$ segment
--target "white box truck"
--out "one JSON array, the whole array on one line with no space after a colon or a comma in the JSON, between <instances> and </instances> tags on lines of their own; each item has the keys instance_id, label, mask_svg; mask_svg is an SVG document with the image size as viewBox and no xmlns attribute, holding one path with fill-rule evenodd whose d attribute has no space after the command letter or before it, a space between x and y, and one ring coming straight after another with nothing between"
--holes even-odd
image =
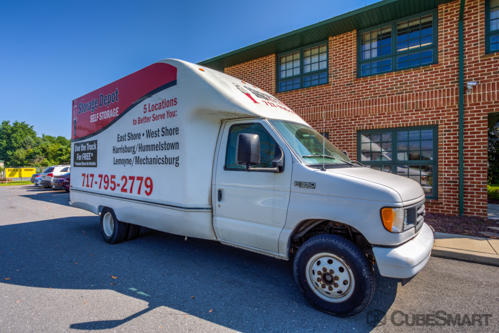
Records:
<instances>
[{"instance_id":1,"label":"white box truck","mask_svg":"<svg viewBox=\"0 0 499 333\"><path fill-rule=\"evenodd\" d=\"M100 229L105 242L116 243L137 237L141 226L178 235L207 239L293 262L294 278L309 302L322 311L341 316L358 313L368 305L374 293L374 271L376 267L383 277L408 278L419 272L429 260L433 242L433 231L424 222L425 196L421 186L411 179L370 169L352 161L277 98L248 83L211 69L184 61L168 59L149 66L73 101L72 122L72 147L70 204L100 215Z\"/></svg>"}]
</instances>

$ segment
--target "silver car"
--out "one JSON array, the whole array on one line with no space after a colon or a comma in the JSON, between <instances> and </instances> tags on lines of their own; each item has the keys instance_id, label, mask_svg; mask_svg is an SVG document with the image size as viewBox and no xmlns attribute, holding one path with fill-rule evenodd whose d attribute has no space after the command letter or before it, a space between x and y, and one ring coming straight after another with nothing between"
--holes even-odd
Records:
<instances>
[{"instance_id":1,"label":"silver car","mask_svg":"<svg viewBox=\"0 0 499 333\"><path fill-rule=\"evenodd\" d=\"M68 165L59 165L55 166L51 166L46 168L40 175L41 175L40 180L41 178L40 185L43 187L50 188L48 187L52 188L54 176L58 176L66 173L70 171L70 166Z\"/></svg>"}]
</instances>

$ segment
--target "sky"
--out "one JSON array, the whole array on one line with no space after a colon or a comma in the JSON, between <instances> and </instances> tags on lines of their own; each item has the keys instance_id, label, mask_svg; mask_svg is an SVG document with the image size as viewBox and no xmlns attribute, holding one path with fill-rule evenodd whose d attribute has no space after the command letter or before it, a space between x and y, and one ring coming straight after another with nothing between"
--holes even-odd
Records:
<instances>
[{"instance_id":1,"label":"sky","mask_svg":"<svg viewBox=\"0 0 499 333\"><path fill-rule=\"evenodd\" d=\"M24 121L33 126L38 135L49 135L70 137L72 100L100 87L162 59L177 58L193 62L199 62L237 49L365 6L378 1L369 0L265 1L258 0L246 1L166 1L71 1L20 1L1 1L0 6L0 120Z\"/></svg>"}]
</instances>

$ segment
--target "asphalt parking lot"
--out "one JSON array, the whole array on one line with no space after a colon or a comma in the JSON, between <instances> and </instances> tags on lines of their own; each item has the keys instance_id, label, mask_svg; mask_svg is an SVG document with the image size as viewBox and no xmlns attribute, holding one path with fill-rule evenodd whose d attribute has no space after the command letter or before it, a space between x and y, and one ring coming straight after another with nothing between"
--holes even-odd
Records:
<instances>
[{"instance_id":1,"label":"asphalt parking lot","mask_svg":"<svg viewBox=\"0 0 499 333\"><path fill-rule=\"evenodd\" d=\"M207 241L192 239L146 230L138 239L115 245L106 244L99 233L97 216L68 206L68 194L62 191L37 189L32 186L0 187L0 332L128 331L155 332L217 332L221 331L270 332L421 331L499 331L499 268L437 258L432 258L423 271L404 285L394 280L378 277L374 300L366 311L350 318L337 318L317 311L308 305L296 287L288 263ZM481 314L481 326L475 321L474 325L432 325L426 315L438 312L452 315ZM423 321L412 320L423 313Z\"/></svg>"}]
</instances>

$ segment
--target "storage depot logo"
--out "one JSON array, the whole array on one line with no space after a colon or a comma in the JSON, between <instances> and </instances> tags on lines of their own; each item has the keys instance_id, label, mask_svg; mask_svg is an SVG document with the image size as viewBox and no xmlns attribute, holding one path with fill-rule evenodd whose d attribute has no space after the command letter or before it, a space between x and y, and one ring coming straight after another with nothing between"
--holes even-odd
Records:
<instances>
[{"instance_id":1,"label":"storage depot logo","mask_svg":"<svg viewBox=\"0 0 499 333\"><path fill-rule=\"evenodd\" d=\"M89 111L93 112L97 109L102 107L106 107L110 104L117 103L119 100L119 90L117 87L113 92L106 94L99 94L98 98L94 98L87 102L80 102L78 105L78 114L84 113Z\"/></svg>"}]
</instances>

